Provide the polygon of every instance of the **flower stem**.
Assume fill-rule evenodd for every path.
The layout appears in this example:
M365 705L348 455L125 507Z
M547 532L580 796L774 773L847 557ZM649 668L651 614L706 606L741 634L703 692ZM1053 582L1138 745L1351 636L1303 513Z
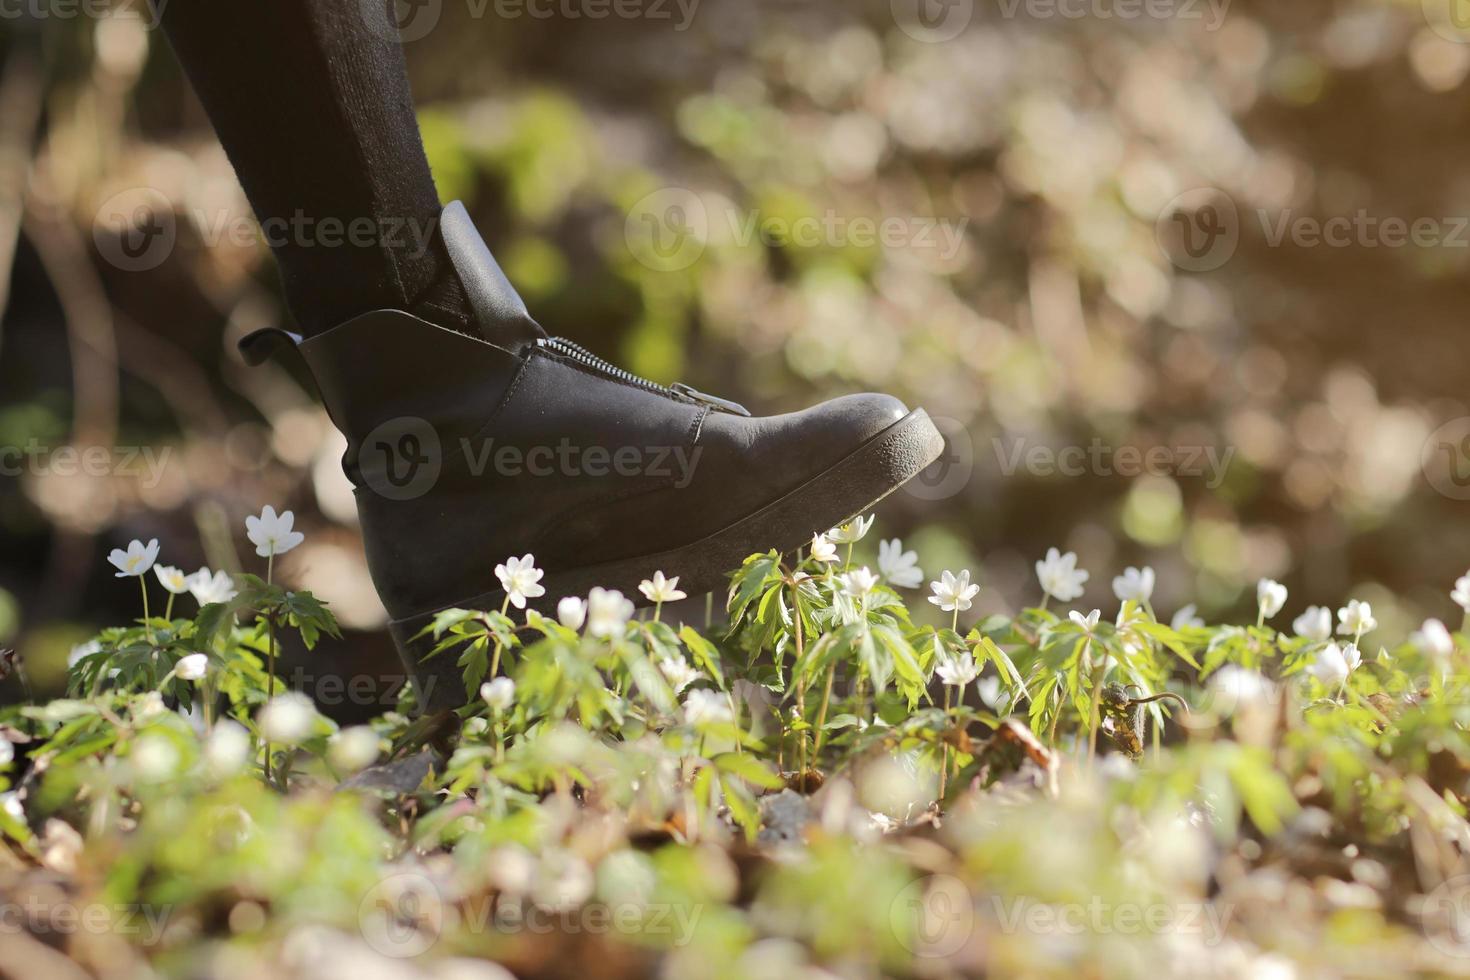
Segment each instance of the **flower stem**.
M1105 673L1105 662L1097 667L1090 699L1088 757L1089 767L1093 763L1096 754L1097 734L1101 722L1100 713L1100 701ZM1089 656L1092 641L1089 637L1083 657Z
M653 621L656 623L660 621L662 600L656 601L653 616Z
M274 699L276 654L274 630L274 610L267 609L268 654L267 677L267 703ZM264 774L267 784L272 783L272 745L268 738L264 745ZM269 587L273 581L273 569L274 549L272 544L268 556L267 577L266 582Z
M139 579L142 597L144 616L145 633L150 647L153 645L153 636L151 628L149 609L147 584L146 583L146 576L140 575Z
M824 691L817 718L817 730L814 737L813 760L814 765L820 763L820 753L824 736L828 709L833 690L837 663L835 659L829 666Z
M938 797L941 807L945 798L947 785L950 747L947 740L943 742L942 763ZM951 707L951 694L950 687L946 684L944 688L944 708L946 729L948 728L949 714Z
M794 582L791 587L793 596L795 658L797 663L802 662L804 649L804 635L803 622L799 604L799 588ZM802 679L793 678L796 682L796 696L797 718L804 721L806 717L805 702L805 684ZM804 777L807 767L808 734L804 731L799 734L799 773Z

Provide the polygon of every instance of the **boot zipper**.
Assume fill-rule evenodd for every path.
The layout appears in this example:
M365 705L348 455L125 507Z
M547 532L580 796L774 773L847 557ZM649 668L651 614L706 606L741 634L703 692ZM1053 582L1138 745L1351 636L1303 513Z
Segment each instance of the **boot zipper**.
M570 359L624 383L668 397L704 404L716 410L747 417L752 415L746 408L735 402L704 393L682 382L667 387L640 377L597 356L576 343L560 337L536 339L537 346L553 353Z

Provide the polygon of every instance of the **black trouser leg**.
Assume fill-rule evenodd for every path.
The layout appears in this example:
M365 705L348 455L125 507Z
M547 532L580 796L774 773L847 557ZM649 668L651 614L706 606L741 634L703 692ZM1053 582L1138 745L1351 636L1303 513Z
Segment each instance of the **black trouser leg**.
M164 7L163 24L230 158L278 262L292 312L304 332L313 335L372 309L398 307L457 330L469 323L464 294L436 232L440 206L419 133L402 52L390 20L389 5L349 0L172 0Z

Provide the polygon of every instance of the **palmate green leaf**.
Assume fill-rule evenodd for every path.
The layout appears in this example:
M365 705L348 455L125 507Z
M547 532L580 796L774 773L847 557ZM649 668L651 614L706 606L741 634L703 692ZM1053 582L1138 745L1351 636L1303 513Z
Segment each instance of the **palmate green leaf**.
M741 828L748 842L755 842L760 829L760 819L759 810L754 798L740 780L721 775L719 782L723 793L724 801L734 822Z
M1185 645L1183 637L1169 626L1151 621L1142 621L1134 624L1134 628L1163 645L1190 666L1199 671L1200 665Z
M625 667L635 687L654 707L658 712L666 715L673 714L677 707L673 692L662 674L641 650L630 644L620 645L619 652Z
M711 676L720 690L726 691L727 687L720 663L720 654L717 647L691 627L685 624L677 635L688 650L695 664Z
M994 664L1001 679L1012 691L1024 690L1024 683L1021 675L1009 656L990 638L972 631L969 638L971 642L976 642L975 652L982 663L988 661Z
M751 603L771 585L773 580L779 582L782 578L779 553L773 550L766 553L753 555L747 558L740 569L734 574L727 603L727 609L732 630L741 627Z
M715 756L711 761L723 773L738 777L754 785L767 789L778 790L784 788L785 782L775 770L753 755L733 752L727 752Z
M340 629L335 617L323 602L308 591L293 591L287 593L280 607L290 625L297 628L307 649L313 649L323 633L340 640Z
M442 639L446 633L453 628L474 619L478 614L472 610L456 608L442 611L434 616L431 622L417 633L414 639L419 639L431 635L436 640Z
M489 670L489 643L488 634L482 634L474 639L460 655L457 664L462 670L462 675L468 697L473 700L478 696L478 692Z
M871 629L863 629L857 641L855 650L860 667L865 671L877 694L884 692L893 673L894 665L892 654L878 642Z

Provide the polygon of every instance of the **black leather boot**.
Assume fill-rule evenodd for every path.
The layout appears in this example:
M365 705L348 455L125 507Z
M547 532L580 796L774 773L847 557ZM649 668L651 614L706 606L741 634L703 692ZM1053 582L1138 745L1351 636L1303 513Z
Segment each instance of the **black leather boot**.
M458 202L445 208L440 230L477 315L482 341L393 309L371 312L305 341L278 329L257 332L240 343L247 361L259 364L286 341L304 356L333 420L350 441L343 467L354 485L371 574L392 621L391 629L428 709L464 703L464 690L453 656L419 663L429 644L414 639L435 613L449 607L500 608L504 595L493 569L509 557L531 553L546 572L538 609L602 585L638 599L637 584L662 569L690 594L722 589L725 576L753 552L792 549L869 507L933 462L943 450L942 438L925 413L884 395L850 395L786 416L755 418L737 404L678 385L663 387L617 368L574 344L545 336L503 274Z

